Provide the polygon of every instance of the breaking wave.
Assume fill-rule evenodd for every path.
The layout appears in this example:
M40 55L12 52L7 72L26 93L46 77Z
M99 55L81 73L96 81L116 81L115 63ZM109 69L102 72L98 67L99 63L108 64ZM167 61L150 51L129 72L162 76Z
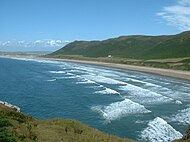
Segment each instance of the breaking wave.
M114 120L121 119L119 118L126 117L128 115L140 113L148 113L152 111L146 109L143 105L139 104L128 99L125 99L125 100L118 102L111 103L110 105L106 106L94 106L91 108L92 110L97 112L101 114L104 119L109 122L113 121Z
M64 74L66 72L62 71L49 71L49 73L58 74Z
M96 94L120 94L120 93L112 89L108 88L105 87L105 89L100 91L95 91Z
M176 139L178 139L182 137L182 134L178 131L177 131L170 125L164 120L162 118L158 117L156 117L156 118L148 123L148 127L146 128L142 131L140 136L141 138L140 140L144 142L170 142Z
M51 79L47 80L49 82L53 82L57 80L55 79Z
M120 86L119 89L125 91L127 92L125 93L129 93L127 94L136 101L138 102L139 101L142 103L146 104L150 104L161 103L172 101L173 99L167 97L157 93L151 91L146 89L144 89L140 87L134 85L128 84L125 86Z
M114 84L121 84L125 85L128 83L124 82L110 78L98 75L97 76L89 75L83 75L83 77L88 79L91 80L92 80L99 83Z
M190 124L190 108L186 108L188 109L180 110L179 113L172 117L170 117L171 121L178 122L179 122L183 124Z

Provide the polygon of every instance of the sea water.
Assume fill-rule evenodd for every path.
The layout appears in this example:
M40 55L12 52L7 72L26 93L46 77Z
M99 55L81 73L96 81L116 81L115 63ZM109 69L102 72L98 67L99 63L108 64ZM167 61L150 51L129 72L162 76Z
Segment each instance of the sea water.
M138 141L165 142L180 138L182 136L190 122L190 82L162 76L137 72L131 71L127 71L105 67L67 62L56 61L37 59L31 59L10 57L8 58L2 57L4 58L0 58L0 100L9 102L20 107L22 112L39 119L58 118L75 119L105 132L122 137L134 139Z

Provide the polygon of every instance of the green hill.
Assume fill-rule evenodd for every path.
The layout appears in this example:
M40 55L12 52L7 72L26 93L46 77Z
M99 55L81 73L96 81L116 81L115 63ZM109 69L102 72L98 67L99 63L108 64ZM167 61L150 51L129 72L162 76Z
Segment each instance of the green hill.
M111 55L114 57L118 57L122 58L146 60L151 59L156 59L175 58L190 57L190 31L188 31L175 35L171 35L153 36L133 35L135 36L123 36L106 40L100 41L75 41L69 44L57 51L53 53L48 55L50 57L60 57L64 55L80 55L86 57L108 57L106 56Z
M1 104L0 105L0 142L130 142L131 140L124 139L101 132L96 129L87 126L79 122L72 120L57 119L43 120L38 120L31 117L18 112L14 109L5 106Z

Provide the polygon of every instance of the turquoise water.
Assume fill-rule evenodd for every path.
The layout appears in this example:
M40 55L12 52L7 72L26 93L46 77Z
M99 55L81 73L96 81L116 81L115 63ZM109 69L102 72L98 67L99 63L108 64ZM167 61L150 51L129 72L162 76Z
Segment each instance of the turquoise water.
M149 141L153 142L162 141L169 141L181 137L190 122L190 82L174 79L156 75L130 71L125 71L111 68L66 62L18 58L0 58L0 100L9 102L20 107L21 111L34 117L42 119L53 118L66 118L75 119L80 121L105 132L123 137L131 138L140 141Z

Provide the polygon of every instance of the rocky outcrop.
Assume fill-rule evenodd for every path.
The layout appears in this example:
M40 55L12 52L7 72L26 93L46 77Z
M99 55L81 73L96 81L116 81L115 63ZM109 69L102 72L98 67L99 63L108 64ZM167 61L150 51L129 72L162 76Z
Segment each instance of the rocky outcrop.
M10 104L6 102L0 101L0 105L1 104L8 107L13 109L17 111L18 112L20 112L20 108L17 106Z

